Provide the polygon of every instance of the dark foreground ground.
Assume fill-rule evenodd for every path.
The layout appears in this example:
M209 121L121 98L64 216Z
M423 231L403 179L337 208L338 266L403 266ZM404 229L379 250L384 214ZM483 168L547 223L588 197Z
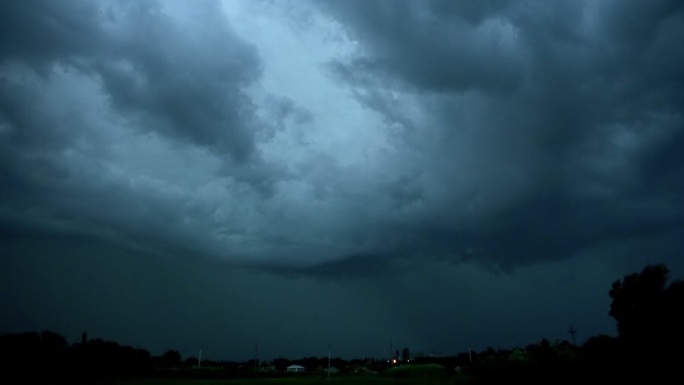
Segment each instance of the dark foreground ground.
M471 379L467 377L415 378L402 379L390 378L379 376L360 376L356 377L333 377L329 378L323 377L276 378L262 379L145 379L134 379L114 380L100 385L274 385L278 384L291 385L325 385L329 384L342 385L387 385L391 384L404 385L417 385L421 384L432 385L467 385L472 383Z

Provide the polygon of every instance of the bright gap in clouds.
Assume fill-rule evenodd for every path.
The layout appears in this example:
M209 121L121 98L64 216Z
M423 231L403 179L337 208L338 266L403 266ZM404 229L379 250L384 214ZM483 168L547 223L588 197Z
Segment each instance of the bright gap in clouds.
M250 89L250 95L257 104L265 124L271 126L271 135L258 146L265 160L288 165L289 170L299 172L297 176L307 179L305 167L312 162L319 162L322 157L329 158L341 167L369 167L374 170L384 151L391 150L382 118L379 114L360 105L350 90L333 77L329 67L331 60L342 59L355 51L357 45L348 39L340 24L304 8L299 8L295 4L246 1L224 1L224 8L233 27L243 38L257 46L264 68L262 76Z
M408 153L399 154L399 136L406 129L359 102L361 90L345 83L334 74L332 61L344 61L358 49L357 44L349 38L339 23L307 8L293 4L246 1L225 1L223 5L232 27L239 35L257 47L263 66L261 78L250 86L248 93L255 104L263 131L256 146L263 161L284 170L273 196L264 201L262 240L267 242L274 241L274 264L310 266L350 255L372 251L378 242L359 232L358 225L385 221L389 213L383 210L392 205L383 194L383 188L396 181L395 174L409 167L407 161L416 156ZM396 103L403 103L401 95L393 93ZM271 225L280 228L269 233ZM407 114L418 114L406 107ZM293 258L288 262L284 255Z

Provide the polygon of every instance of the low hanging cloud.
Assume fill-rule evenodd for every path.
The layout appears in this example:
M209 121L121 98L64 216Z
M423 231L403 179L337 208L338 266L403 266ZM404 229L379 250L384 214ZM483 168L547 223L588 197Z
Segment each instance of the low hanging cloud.
M677 2L520 2L324 1L307 3L142 1L130 2L33 1L0 4L0 185L0 227L11 237L90 237L154 254L202 257L278 271L330 275L381 272L388 267L409 268L426 260L472 261L506 269L571 256L616 240L646 238L683 230L684 157L683 75L684 8ZM240 18L236 6L253 7L257 18Z

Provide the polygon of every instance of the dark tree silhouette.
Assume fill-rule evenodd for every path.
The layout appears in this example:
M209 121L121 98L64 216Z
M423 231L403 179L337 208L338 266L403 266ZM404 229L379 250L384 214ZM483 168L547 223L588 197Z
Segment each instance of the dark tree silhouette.
M280 357L282 358L277 358L272 361L273 366L275 367L277 371L284 372L289 365L291 364L290 360Z
M181 363L182 359L181 355L178 351L174 350L168 350L160 357L159 362L159 366L166 368L179 367Z
M407 362L410 358L410 350L406 347L402 348L401 357L402 362Z
M663 321L664 304L666 287L669 271L664 264L646 266L639 274L629 274L622 280L615 281L609 294L612 299L611 308L609 314L616 319L619 336L627 340L635 341L649 337L658 331L658 324Z
M669 270L663 263L655 265L647 265L641 272L627 275L622 279L614 282L609 293L612 300L609 314L615 318L625 361L635 367L642 367L647 372L653 373L657 372L664 373L674 369L674 365L682 359L682 328L684 324L684 284L680 281L676 281L667 286Z

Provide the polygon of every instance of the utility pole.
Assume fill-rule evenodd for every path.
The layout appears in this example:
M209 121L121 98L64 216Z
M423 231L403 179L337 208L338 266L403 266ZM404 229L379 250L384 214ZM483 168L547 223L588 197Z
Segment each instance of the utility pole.
M392 340L390 340L390 344L389 357L389 362L392 363L393 357L393 345Z
M567 332L571 335L571 337L573 345L575 345L575 335L577 332L577 331L571 324Z
M197 368L199 369L201 364L202 350L202 348L200 348L199 351Z
M258 343L255 343L255 371L258 371Z
M330 376L330 367L331 359L330 346L330 342L328 345L328 368L327 373L328 379Z

